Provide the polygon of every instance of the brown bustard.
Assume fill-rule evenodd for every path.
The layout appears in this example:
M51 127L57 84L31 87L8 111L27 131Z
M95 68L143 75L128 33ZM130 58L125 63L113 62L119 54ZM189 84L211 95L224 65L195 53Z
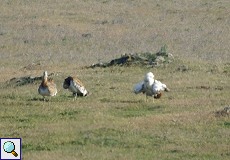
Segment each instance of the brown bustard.
M43 96L43 100L45 101L45 96L51 96L49 97L56 96L57 92L56 84L54 83L53 79L49 79L48 76L48 74L46 70L43 74L42 81L38 89L39 94Z

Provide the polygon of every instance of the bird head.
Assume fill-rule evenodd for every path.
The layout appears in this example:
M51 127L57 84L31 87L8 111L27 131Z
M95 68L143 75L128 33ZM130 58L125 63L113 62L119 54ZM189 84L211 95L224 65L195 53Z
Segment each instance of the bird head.
M145 77L148 77L154 79L154 76L152 72L148 72Z
M49 72L45 71L44 70L43 75L44 78L48 78L48 73Z
M149 82L153 83L154 79L154 76L152 72L148 72L145 76L144 80L145 82Z
M68 89L70 85L70 81L74 79L70 76L66 78L63 83L63 87L64 89Z

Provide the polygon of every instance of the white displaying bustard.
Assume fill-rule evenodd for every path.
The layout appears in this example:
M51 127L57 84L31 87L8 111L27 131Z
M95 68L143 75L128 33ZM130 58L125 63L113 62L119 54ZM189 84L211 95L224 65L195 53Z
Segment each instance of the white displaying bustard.
M64 89L68 89L69 91L73 93L74 99L75 100L77 96L83 96L83 97L88 95L89 94L82 82L76 77L75 77L70 76L66 78L63 83L63 87Z
M43 96L43 100L45 101L45 96L56 96L57 92L56 84L54 83L53 79L48 79L48 75L47 71L44 71L41 84L40 85L38 89L39 94Z
M134 86L134 93L138 94L139 93L144 93L146 96L146 102L147 100L147 96L152 96L156 99L160 98L162 96L162 92L160 91L169 91L169 87L168 89L167 86L159 81L154 79L154 76L152 72L148 72L145 76L143 81L140 82Z

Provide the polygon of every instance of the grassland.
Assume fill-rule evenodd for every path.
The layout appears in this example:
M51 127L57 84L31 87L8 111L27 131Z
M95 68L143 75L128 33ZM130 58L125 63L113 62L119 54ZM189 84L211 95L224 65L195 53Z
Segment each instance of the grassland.
M1 0L0 5L0 101L0 137L21 137L23 141L23 159L27 160L58 159L70 160L75 159L198 159L228 160L230 156L230 120L228 116L215 117L214 112L230 104L230 85L229 26L230 22L228 9L230 4L227 0L209 0L185 1L179 0L171 1L145 0L141 1L133 0L74 0L48 0L44 1L26 0ZM157 68L148 68L144 66L119 67L87 69L82 67L101 61L107 61L125 53L148 52L157 52L164 43L168 46L168 51L174 55L174 62ZM44 70L58 74L53 78L58 86L58 95L47 102L40 101L40 97L37 92L39 82L21 86L9 85L5 82L14 77L29 76L40 76ZM144 95L136 95L132 93L132 86L141 80L147 71L152 71L158 79L167 84L172 91L164 94L162 98L154 102L150 100L146 103ZM85 84L87 88L92 94L88 97L80 98L73 102L71 95L68 91L62 89L62 82L67 75L77 75ZM177 70L182 65L188 66L188 71Z

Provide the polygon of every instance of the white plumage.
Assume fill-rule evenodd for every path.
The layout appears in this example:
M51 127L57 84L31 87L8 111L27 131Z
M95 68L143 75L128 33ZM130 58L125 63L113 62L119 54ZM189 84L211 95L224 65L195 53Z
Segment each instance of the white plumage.
M143 92L144 92L144 81L140 82L134 86L134 93L137 94Z
M157 80L155 80L153 86L153 93L157 93L161 91L169 91L169 90L166 85Z
M146 94L146 99L147 97L148 96L153 96L155 98L160 98L162 94L161 91L169 91L169 90L166 85L157 80L154 79L154 76L152 72L148 72L145 76L143 81L142 81L138 83L134 86L134 93L138 94L141 93L142 93Z

